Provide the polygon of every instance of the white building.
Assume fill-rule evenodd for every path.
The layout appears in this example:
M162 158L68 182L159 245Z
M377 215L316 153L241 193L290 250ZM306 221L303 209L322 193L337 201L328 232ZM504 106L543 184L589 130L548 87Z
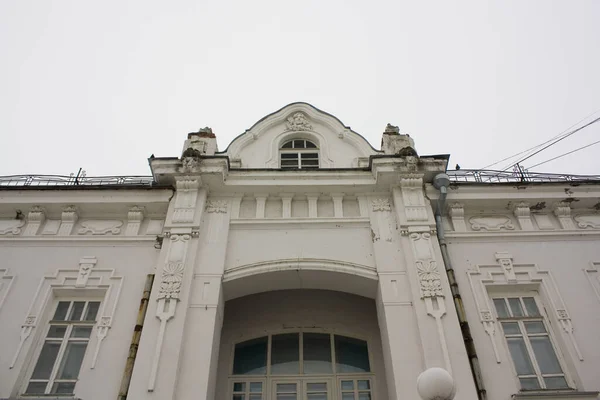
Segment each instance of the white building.
M0 188L0 398L121 399L232 399L236 400L281 399L395 399L444 398L475 399L487 389L487 399L508 399L513 394L544 396L551 391L520 392L535 379L566 380L553 398L596 398L600 365L599 320L600 283L597 270L599 217L589 210L600 189L598 185L571 187L583 212L570 219L561 205L555 217L538 211L538 201L558 200L564 185L528 185L526 190L487 184L452 184L444 204L451 204L450 216L436 226L436 207L446 208L432 182L444 184L447 156L417 156L412 139L388 124L379 151L336 118L305 103L293 103L265 117L233 141L225 151L218 153L214 134L207 128L188 135L181 157L149 159L153 178L106 179L2 178ZM550 334L537 334L555 348L561 373L544 374L538 361L532 374L517 376L506 343L520 339L503 334L512 324L545 326ZM445 267L454 266L476 350L467 352ZM491 304L504 296L509 299L520 297L526 310L535 300L541 315L519 318L510 313L500 322ZM435 232L446 233L449 251L444 257ZM443 371L432 370L418 381L420 373L435 366L447 370L455 382L445 382ZM561 257L574 263L572 272L555 262ZM532 351L536 339L527 337L525 351ZM506 214L506 201L516 206L515 214ZM482 379L474 380L472 366L481 373ZM542 313L545 304L552 304L552 313Z

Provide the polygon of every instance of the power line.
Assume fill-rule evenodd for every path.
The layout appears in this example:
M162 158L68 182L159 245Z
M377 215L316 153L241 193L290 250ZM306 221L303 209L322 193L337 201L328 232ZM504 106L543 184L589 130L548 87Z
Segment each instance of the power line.
M589 118L594 115L600 111L600 109L598 109L567 128L557 135L546 141L542 143L508 157L501 160L488 165L480 169L486 169L492 166L520 155L536 149L566 134L570 129ZM503 171L509 168L516 164L512 164L503 169Z
M528 170L538 166L549 162L563 157L578 151L592 146L596 144L600 143L600 139L599 141L597 141L582 147L576 149L547 160L534 165L530 167L528 167Z

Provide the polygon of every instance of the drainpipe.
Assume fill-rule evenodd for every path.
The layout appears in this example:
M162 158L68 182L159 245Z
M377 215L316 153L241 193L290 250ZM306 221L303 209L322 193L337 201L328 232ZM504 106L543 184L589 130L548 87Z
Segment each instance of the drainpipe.
M437 236L440 246L442 257L449 282L454 303L457 313L467 353L478 395L478 400L487 400L486 392L481 375L480 365L478 359L468 323L466 317L464 307L447 247L445 236L444 226L442 220L442 214L445 209L445 205L447 194L447 189L450 183L449 175L443 173L435 176L433 180L433 185L440 193L435 214Z
M125 400L127 396L138 348L150 296L150 294L154 278L154 274L148 274L146 280L143 295L141 300L133 335L130 346L129 353L123 375L118 397L117 400Z

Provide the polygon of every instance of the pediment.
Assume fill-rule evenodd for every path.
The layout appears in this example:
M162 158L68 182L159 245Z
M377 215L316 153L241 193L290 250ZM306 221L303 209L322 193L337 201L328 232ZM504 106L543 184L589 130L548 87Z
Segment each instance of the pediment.
M264 117L245 132L232 141L230 145L222 154L228 155L234 167L249 168L279 168L279 150L283 144L292 139L305 139L314 142L319 149L320 164L321 168L355 168L361 166L361 161L368 160L368 157L378 153L362 136L353 131L334 116L322 111L307 103L292 103L275 112Z

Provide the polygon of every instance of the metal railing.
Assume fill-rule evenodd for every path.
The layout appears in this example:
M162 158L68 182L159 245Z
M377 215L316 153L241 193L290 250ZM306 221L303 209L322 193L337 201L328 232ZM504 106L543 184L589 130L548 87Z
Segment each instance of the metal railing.
M484 183L511 183L534 182L579 182L600 181L600 175L577 175L559 174L531 172L523 169L516 169L512 171L478 170L450 170L446 172L452 182L460 183L461 182Z
M0 176L0 187L18 187L41 186L45 187L52 186L62 187L65 186L121 186L125 185L130 186L151 186L153 183L153 178L150 176L102 176L98 177L78 176L73 174L69 176L53 175L22 175Z

